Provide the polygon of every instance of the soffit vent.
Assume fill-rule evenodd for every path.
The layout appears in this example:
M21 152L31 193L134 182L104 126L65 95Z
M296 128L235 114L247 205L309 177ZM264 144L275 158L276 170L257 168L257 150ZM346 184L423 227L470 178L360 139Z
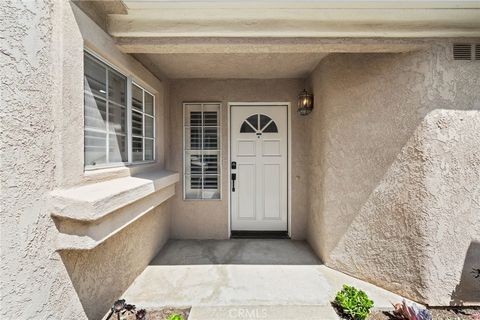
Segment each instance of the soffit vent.
M473 60L472 53L472 49L473 45L471 44L454 44L453 47L453 56L454 60L466 60L470 61Z
M453 59L455 60L472 61L477 60L475 61L480 61L480 44L476 44L456 43L458 44L453 44Z

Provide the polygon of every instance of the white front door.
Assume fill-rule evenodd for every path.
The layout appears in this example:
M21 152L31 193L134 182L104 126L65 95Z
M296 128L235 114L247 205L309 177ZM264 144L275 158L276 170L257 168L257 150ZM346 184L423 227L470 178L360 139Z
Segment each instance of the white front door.
M239 106L231 106L231 161L230 165L231 179L230 187L231 197L231 231L287 231L288 180L287 142L288 138L287 115L287 106L283 105L273 106Z

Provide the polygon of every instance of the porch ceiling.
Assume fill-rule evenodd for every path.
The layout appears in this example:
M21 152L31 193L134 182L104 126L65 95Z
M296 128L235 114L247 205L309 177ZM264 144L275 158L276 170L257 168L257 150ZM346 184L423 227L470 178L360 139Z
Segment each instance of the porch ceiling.
M219 78L223 79L232 78L240 79L245 78L265 79L280 78L301 78L306 77L327 53L187 53L181 54L177 53L175 54L136 54L135 57L151 70L155 74L160 78L166 77L171 79L192 78Z
M355 0L337 1L310 0L306 1L282 0L277 1L267 0L254 1L248 0L215 0L211 1L159 0L142 1L134 0L113 0L115 11L108 6L101 10L106 31L113 36L120 50L134 55L159 78L293 78L306 76L326 54L333 52L405 52L419 49L426 44L417 38L435 37L480 37L480 2L476 0L456 1L390 1L386 0L366 1Z
M132 54L159 78L276 78L295 78L307 76L324 56L330 53L392 53L405 52L422 49L427 44L421 40L389 39L341 39L307 38L222 38L215 37L203 38L188 37L174 38L155 38L142 37L138 38L116 38L116 44L123 52Z

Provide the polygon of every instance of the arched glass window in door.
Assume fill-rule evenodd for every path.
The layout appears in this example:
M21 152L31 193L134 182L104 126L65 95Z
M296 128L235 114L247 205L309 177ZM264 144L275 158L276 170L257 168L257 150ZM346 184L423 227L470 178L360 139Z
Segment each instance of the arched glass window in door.
M259 134L264 133L278 133L278 129L276 124L271 118L266 115L262 114L256 114L248 117L242 124L240 129L240 133L255 133Z

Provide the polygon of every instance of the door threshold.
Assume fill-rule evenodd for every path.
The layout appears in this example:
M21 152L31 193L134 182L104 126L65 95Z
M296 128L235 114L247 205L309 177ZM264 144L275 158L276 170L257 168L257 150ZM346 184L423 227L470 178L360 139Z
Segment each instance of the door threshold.
M233 239L290 239L290 238L287 231L231 231L231 235L230 238Z

